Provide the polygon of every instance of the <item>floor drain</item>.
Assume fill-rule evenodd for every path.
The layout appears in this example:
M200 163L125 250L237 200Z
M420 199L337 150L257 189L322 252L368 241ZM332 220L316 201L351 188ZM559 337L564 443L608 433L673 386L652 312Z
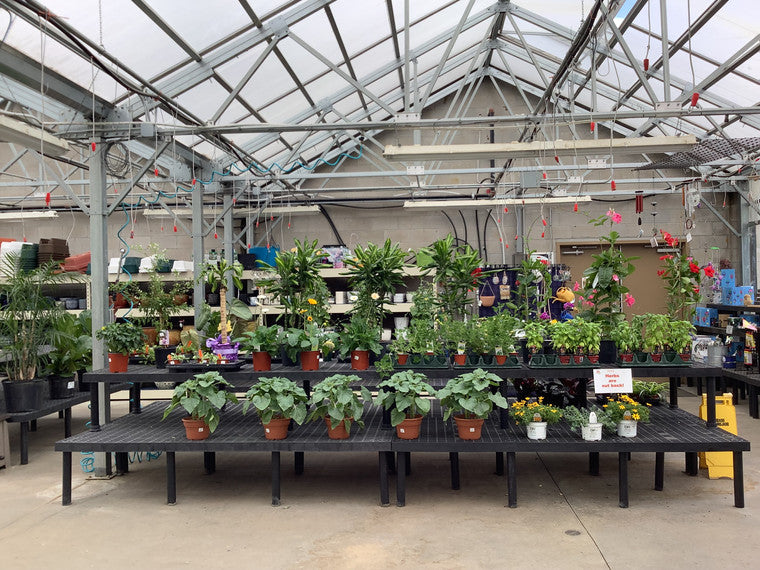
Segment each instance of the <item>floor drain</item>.
M566 535L575 536L582 534L581 532L582 531L570 529L572 530L566 530L565 533Z

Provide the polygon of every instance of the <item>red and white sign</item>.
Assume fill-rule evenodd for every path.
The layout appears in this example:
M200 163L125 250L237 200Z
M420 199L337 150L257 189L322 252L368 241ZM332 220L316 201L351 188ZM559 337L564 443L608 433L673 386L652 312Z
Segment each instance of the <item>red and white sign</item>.
M622 368L620 369L594 369L594 389L595 393L632 393L632 370Z

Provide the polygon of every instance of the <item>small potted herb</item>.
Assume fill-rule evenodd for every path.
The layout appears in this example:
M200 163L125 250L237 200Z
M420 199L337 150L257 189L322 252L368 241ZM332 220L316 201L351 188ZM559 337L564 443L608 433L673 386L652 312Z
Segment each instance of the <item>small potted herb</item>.
M351 364L351 368L357 370L366 370L369 366L369 353L379 354L382 350L382 345L380 344L381 330L380 326L372 323L368 320L356 314L343 328L340 338L340 348L341 356L344 358L350 354Z
M497 392L493 393L491 389L499 386L503 378L479 368L471 372L465 373L449 380L445 386L439 390L437 395L445 409L444 420L448 420L453 414L456 423L460 439L480 439L484 419L488 417L494 407L507 408L508 404L504 396Z
M182 420L185 426L187 438L191 440L200 440L205 439L216 430L220 422L220 416L219 412L227 402L238 403L235 394L225 389L231 386L216 370L196 375L175 387L170 404L165 410L161 420L165 420L174 409L181 406L189 415Z
M602 439L602 429L604 424L599 419L605 415L598 411L593 411L581 410L574 406L567 406L563 411L564 420L568 422L572 431L576 432L580 430L582 437L585 441L598 441Z
M122 323L114 322L103 326L96 334L97 338L103 341L106 345L109 355L109 372L127 372L129 354L139 350L144 346L145 338L142 329L129 322Z
M429 413L431 406L431 400L425 397L436 397L436 391L426 382L427 378L424 374L410 370L403 370L396 373L378 384L379 392L373 403L391 412L391 424L395 427L399 439L415 439L419 437L421 422L424 416Z
M281 334L278 326L274 325L270 326L259 326L255 330L246 332L240 337L232 341L238 343L242 349L248 351L252 354L254 371L267 371L271 369L271 357L279 354L280 344L280 338Z
M247 391L243 405L243 411L245 415L252 404L259 416L264 427L266 439L277 440L286 438L291 419L299 425L303 423L307 415L307 409L306 405L308 398L304 390L291 380L283 377L260 377L257 382Z
M643 404L648 405L660 405L663 395L668 388L668 384L651 381L634 380L632 387L634 399Z
M355 423L362 428L365 424L361 419L364 410L363 401L371 402L372 398L367 388L363 387L358 395L351 387L351 383L358 383L361 379L355 375L348 375L336 374L326 378L314 386L312 392L309 404L314 407L308 417L309 421L323 419L327 425L329 438L334 439L346 439L350 436L351 425Z

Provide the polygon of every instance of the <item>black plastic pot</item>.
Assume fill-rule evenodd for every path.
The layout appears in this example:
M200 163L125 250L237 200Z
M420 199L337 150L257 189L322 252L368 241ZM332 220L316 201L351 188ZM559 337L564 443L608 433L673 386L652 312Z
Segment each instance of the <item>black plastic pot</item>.
M10 413L16 413L36 410L41 407L44 393L45 381L40 379L19 381L6 380L2 381L5 399L6 411Z
M176 345L172 345L168 346L156 346L154 349L156 367L161 369L166 368L167 360L168 355L174 352Z
M615 341L611 340L601 340L600 345L599 362L603 364L612 364L616 363L617 359L617 347Z
M48 377L49 391L49 395L50 399L63 399L73 397L76 392L76 383L74 375L69 376L51 375Z

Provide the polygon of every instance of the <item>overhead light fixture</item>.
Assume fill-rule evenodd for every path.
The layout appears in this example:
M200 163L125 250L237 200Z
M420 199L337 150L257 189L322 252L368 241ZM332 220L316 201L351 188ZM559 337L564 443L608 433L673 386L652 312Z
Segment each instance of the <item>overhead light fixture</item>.
M21 145L33 150L40 151L45 155L54 156L60 156L69 152L70 146L68 142L47 132L42 129L34 127L28 124L6 116L0 115L0 142L12 143Z
M303 215L318 214L320 211L319 206L314 205L310 206L277 206L267 207L263 209L253 208L234 208L233 212L233 216L238 218L258 215L262 217L289 215ZM171 213L161 208L153 208L143 210L143 215L147 217L170 217L174 216L186 218L192 218L192 208L185 207L172 209ZM220 207L205 207L203 210L203 216L218 216L225 210Z
M0 219L8 222L17 221L21 221L27 219L37 219L58 218L58 213L53 210L43 210L41 211L8 211L0 212Z
M592 197L585 195L583 196L548 197L544 198L538 197L514 198L499 198L475 200L476 199L450 200L422 200L416 201L412 200L404 201L403 208L430 209L455 208L457 209L480 208L492 208L506 205L557 204L567 203L590 202Z
M639 137L628 138L567 140L476 144L436 145L386 145L382 156L388 160L403 161L436 160L465 160L505 158L530 158L544 156L557 156L624 153L657 153L686 151L696 145L697 141L694 135L679 136Z

